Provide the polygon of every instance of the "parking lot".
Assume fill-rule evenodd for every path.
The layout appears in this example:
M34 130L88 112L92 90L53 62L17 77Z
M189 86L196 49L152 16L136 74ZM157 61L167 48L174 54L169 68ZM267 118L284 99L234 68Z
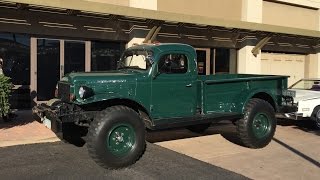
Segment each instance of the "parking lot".
M166 161L172 157L182 158L181 164L175 163L170 165L176 168L173 172L177 172L183 174L191 169L198 169L206 168L210 171L215 172L221 172L222 176L212 174L208 176L201 176L204 178L211 177L218 179L229 174L231 179L239 177L238 174L254 179L320 179L320 131L313 128L309 122L299 122L284 120L279 120L275 137L271 143L265 148L261 149L251 149L245 148L229 141L236 141L230 132L235 130L233 125L227 122L224 122L210 127L204 135L195 134L185 129L175 129L163 131L151 132L147 132L147 140L155 145L149 144L151 149L147 150L147 156L143 156L142 160L138 162L138 169L145 167L145 163L151 159L156 163L166 166ZM12 145L49 142L59 141L53 133L42 125L30 119L31 117L22 113L18 113L18 117L10 123L0 123L0 147L7 146L13 146L11 150L4 150L4 148L0 148L2 155L8 156L12 155L12 158L7 157L1 161L7 169L7 173L16 168L11 161L16 152L22 153L33 147L15 146ZM56 150L60 153L64 151L71 156L73 151L80 152L75 156L79 157L87 152L85 149L75 150L78 148L69 145L65 147L62 142L58 145L53 143L50 151L50 144L45 145L43 149L35 148L40 156L45 161L47 152L52 152ZM54 167L61 166L67 166L67 162L62 158L54 158L52 153L49 157L51 162L45 162L45 165L51 168L50 173L54 173L53 170L60 171ZM146 171L139 170L140 175L136 178L149 176L154 178L158 177L159 173L155 170L146 175ZM190 156L188 168L182 168L184 156ZM175 156L174 153L167 157L164 148L177 152ZM17 156L19 161L28 160L32 160L22 155ZM160 156L163 152L165 157L159 157L158 160L151 157ZM72 172L83 171L79 168L73 168ZM43 162L39 160L35 166L40 167ZM216 167L220 167L230 171L221 171ZM80 161L87 161L91 159L86 157ZM113 173L110 177L116 177L117 173ZM47 172L41 171L44 178ZM29 156L35 153L25 152ZM161 172L168 171L163 168ZM23 166L17 166L17 168L23 168ZM205 163L195 162L198 160ZM10 170L10 163L13 169ZM160 163L155 161L165 161ZM58 176L62 177L63 173ZM227 141L223 136L227 137ZM172 159L169 163L173 163Z

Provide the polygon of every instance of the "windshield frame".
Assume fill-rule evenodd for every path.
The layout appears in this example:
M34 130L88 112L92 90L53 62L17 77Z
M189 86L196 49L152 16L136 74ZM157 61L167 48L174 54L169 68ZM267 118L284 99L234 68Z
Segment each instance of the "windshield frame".
M318 84L320 88L320 80L320 79L300 79L300 80L296 82L289 87L289 89L306 90L317 91L320 91L318 90L314 90L312 87L308 89L306 88L295 88L296 85L304 82L311 82L315 85L317 83L314 83L315 82L319 82Z
M124 69L130 69L144 71L148 71L152 67L153 61L152 63L153 55L153 51L144 49L126 49L122 54L117 66L117 70ZM129 54L133 54L131 56L138 54L139 55L144 55L144 60L146 63L146 69L138 67L139 66L127 66L125 65L126 57L130 56L131 55ZM132 58L131 61L133 60ZM131 65L131 62L130 63Z

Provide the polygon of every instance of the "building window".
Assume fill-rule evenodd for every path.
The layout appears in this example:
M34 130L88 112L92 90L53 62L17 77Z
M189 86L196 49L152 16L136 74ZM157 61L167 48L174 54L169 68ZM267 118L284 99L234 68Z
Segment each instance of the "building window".
M113 70L117 69L117 64L124 49L124 43L112 42L92 41L91 48L91 71L100 71Z
M12 79L12 83L16 85L30 85L30 37L26 35L17 34L11 33L0 33L0 56L3 60L3 72L4 74Z
M227 74L232 73L230 74L235 74L237 69L237 62L236 64L237 58L237 54L236 56L237 51L235 49L219 48L214 48L216 49L211 49L210 69L210 74Z
M215 51L215 71L213 71L217 74L225 73L229 73L230 71L230 51L229 49L221 48L216 48Z

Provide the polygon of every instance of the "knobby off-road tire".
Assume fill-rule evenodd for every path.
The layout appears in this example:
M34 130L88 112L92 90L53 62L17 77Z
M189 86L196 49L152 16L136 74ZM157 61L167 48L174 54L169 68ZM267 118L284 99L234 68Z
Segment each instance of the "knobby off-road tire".
M274 135L276 127L276 123L275 112L272 106L267 102L263 100L259 99L253 98L247 104L245 108L244 117L236 122L237 134L241 144L246 147L253 148L255 149L264 147L270 143Z
M97 115L91 124L88 131L87 140L87 147L90 155L95 162L99 165L107 169L117 169L129 166L133 164L141 157L144 152L146 147L145 136L145 127L143 122L137 113L133 110L127 107L123 106L114 106L106 109L98 114Z
M186 128L192 132L201 134L202 133L203 133L210 127L211 123L208 123L204 124L199 124L186 127Z

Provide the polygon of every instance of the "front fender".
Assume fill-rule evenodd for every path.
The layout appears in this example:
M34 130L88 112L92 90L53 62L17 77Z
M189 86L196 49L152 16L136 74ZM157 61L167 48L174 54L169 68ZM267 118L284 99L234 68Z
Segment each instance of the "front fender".
M92 103L104 101L112 99L129 99L135 101L136 101L134 97L129 93L128 95L124 95L119 93L103 93L101 94L96 94L88 98L83 100L78 98L75 102L74 100L74 104L81 105L91 104Z
M87 99L83 100L78 100L72 103L79 105L79 106L84 105L88 105L94 103L100 102L111 101L115 100L118 101L120 100L124 102L128 102L130 104L134 103L142 108L149 114L149 106L148 102L143 102L136 98L132 95L130 93L126 96L122 95L119 93L106 93L102 94L97 94ZM125 103L124 105L126 105Z

